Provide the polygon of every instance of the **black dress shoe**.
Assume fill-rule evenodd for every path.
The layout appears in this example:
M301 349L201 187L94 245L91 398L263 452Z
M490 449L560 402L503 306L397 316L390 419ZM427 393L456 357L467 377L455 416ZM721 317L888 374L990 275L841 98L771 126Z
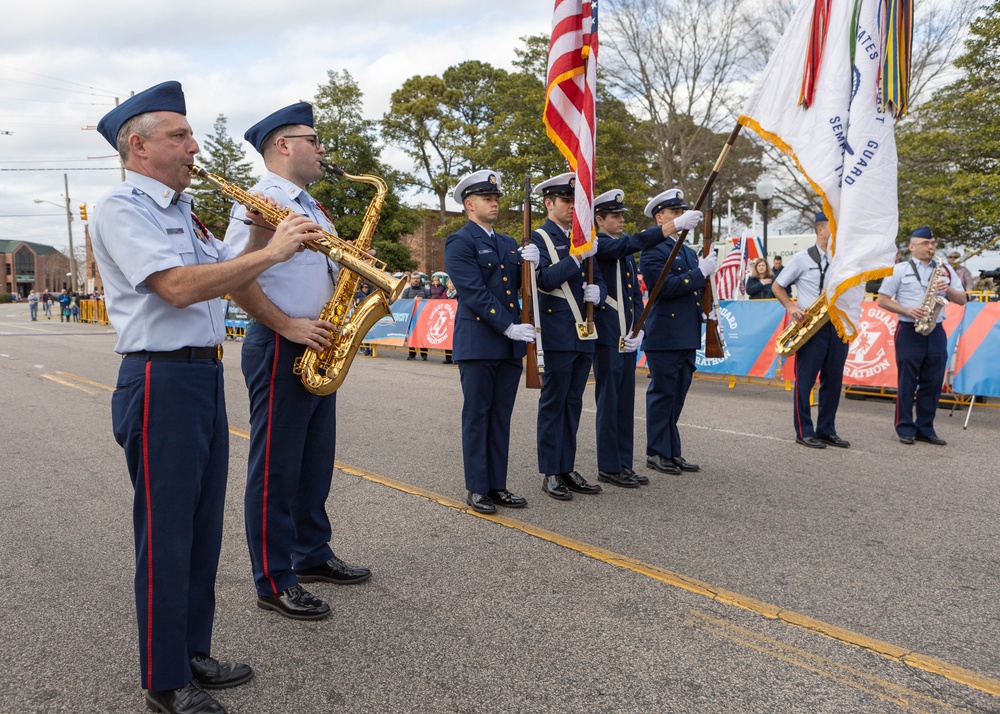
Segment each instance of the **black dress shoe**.
M151 690L146 691L145 700L148 709L163 714L226 714L226 710L219 702L190 682L184 687L180 689L159 691Z
M558 475L548 474L543 477L542 489L545 493L554 499L567 501L573 498L572 494L563 483Z
M588 483L576 470L568 473L559 475L562 482L570 491L588 495L594 495L599 493L603 490L601 486Z
M198 654L190 661L193 679L201 687L207 689L221 689L238 686L250 680L253 676L253 671L247 664L237 663L221 662L207 655Z
M640 485L649 485L649 478L643 474L637 473L632 469L628 467L622 467L622 473L631 476L635 478Z
M700 466L696 464L688 463L682 456L670 457L670 461L682 471L685 472L696 472L700 471Z
M527 501L524 497L518 496L505 489L492 489L487 492L487 495L492 502L497 505L509 508L522 508L527 505Z
M841 438L835 434L827 435L818 435L815 437L820 441L832 446L842 448L850 448L850 442Z
M296 571L296 576L299 582L313 582L320 581L343 585L360 583L370 579L371 571L367 568L347 564L334 555L330 559L321 565Z
M318 620L327 617L330 613L330 607L297 584L276 595L258 596L257 604L259 608L271 610L291 619L310 620Z
M826 444L815 437L798 437L795 441L799 444L809 447L809 448L822 449L826 448Z
M495 514L497 510L495 505L487 495L471 492L467 492L467 503L472 507L475 512L487 514Z
M946 445L947 441L935 435L918 435L914 438L919 441L932 444L941 446Z
M909 445L913 445L915 442L915 437L911 435L907 435L905 436L899 436L899 440L902 444Z
M626 475L624 472L612 472L598 471L598 480L604 482L625 488L638 488L640 484L634 477Z
M658 454L655 454L647 457L647 466L663 473L673 474L677 474L681 473L680 468L675 465L671 460Z

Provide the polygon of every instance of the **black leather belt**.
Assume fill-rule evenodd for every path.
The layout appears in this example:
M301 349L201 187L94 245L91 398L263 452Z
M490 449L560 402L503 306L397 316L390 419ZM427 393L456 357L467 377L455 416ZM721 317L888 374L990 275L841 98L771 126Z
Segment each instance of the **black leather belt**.
M177 360L186 361L223 359L223 349L221 344L213 347L186 347L171 351L140 351L123 354L123 358L127 358L147 360Z

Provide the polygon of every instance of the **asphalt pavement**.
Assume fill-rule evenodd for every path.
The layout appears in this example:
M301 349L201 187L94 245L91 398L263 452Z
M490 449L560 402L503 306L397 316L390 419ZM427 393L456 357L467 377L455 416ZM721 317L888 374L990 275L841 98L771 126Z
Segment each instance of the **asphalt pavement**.
M242 494L248 451L248 401L240 372L240 344L226 343L227 402L233 435L213 655L251 663L257 676L244 686L216 693L231 712L462 712L1000 712L1000 537L1000 410L976 407L964 431L965 411L939 410L936 427L949 446L901 445L893 435L893 401L842 399L837 428L852 448L810 450L793 443L791 393L775 386L695 380L681 419L684 456L702 466L701 474L670 476L643 469L653 483L637 490L605 486L603 494L558 503L542 493L535 448L536 391L519 389L510 454L510 489L530 499L528 508L488 519L469 512L464 503L460 435L461 392L457 370L433 353L426 363L394 350L356 359L338 399L337 467L328 506L334 525L333 549L346 561L373 568L372 580L358 586L310 585L335 610L322 622L294 622L256 607L243 529ZM131 491L123 456L110 433L110 403L119 361L109 327L30 320L24 303L0 306L0 579L7 604L0 612L0 712L145 712L140 688L132 580ZM596 480L593 386L589 386L579 436L577 471ZM637 378L636 467L644 465L646 378Z

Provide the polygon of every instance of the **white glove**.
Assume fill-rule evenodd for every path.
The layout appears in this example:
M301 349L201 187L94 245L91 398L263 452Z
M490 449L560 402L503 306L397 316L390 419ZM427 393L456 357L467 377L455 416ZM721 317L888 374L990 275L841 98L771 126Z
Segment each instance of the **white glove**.
M703 318L703 322L718 322L717 310L713 309L710 313L706 314L703 312L702 316Z
M530 243L524 246L523 246L518 249L523 260L530 263L537 264L539 261L540 254L537 245Z
M640 347L644 337L645 332L641 329L635 338L631 338L631 333L624 338L625 351L628 353L635 352Z
M705 277L708 278L713 273L714 273L717 267L717 258L714 252L707 257L699 258L699 268Z
M592 241L591 248L582 254L578 256L574 256L578 264L578 265L582 265L583 260L590 257L596 255L598 246L598 238L599 237L595 236Z
M513 323L504 332L504 336L514 341L529 342L535 342L535 329L533 325L529 324L519 324Z
M589 302L597 305L600 301L600 287L595 284L585 284L583 286L583 298L585 302Z
M674 219L674 226L677 231L690 230L696 227L703 218L703 213L698 210L687 210L680 216Z

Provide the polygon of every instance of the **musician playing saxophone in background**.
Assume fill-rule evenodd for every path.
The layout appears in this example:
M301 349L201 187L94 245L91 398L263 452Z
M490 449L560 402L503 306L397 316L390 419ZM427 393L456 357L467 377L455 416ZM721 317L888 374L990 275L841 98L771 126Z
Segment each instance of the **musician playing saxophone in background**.
M895 265L892 275L884 279L879 290L878 306L899 315L895 341L898 381L895 428L901 444L912 445L916 440L941 446L947 443L934 432L934 421L949 355L947 351L947 336L941 323L945 320L943 305L948 301L963 305L967 299L961 279L953 268L940 261L934 261L935 240L929 227L925 226L914 230L909 241L910 259Z
M828 321L800 347L795 355L794 412L793 422L798 443L811 448L821 449L829 445L847 449L851 444L836 434L835 419L841 395L844 367L850 347L839 337L833 324ZM786 309L791 320L798 321L805 317L805 309L814 303L823 292L825 285L825 276L831 260L828 250L831 233L828 220L824 213L816 213L815 218L816 245L796 253L772 284L772 292ZM818 419L814 429L810 404L810 393L818 377L820 381L818 400ZM792 284L797 285L797 304L789 296L788 291Z
M267 270L257 279L262 291L233 291L232 296L257 322L248 329L242 351L242 367L250 398L251 439L245 502L245 525L259 607L293 619L316 620L330 615L330 606L301 587L300 582L359 583L371 577L368 569L347 565L335 556L329 544L333 532L325 506L331 484L335 453L336 393L321 397L307 390L292 368L307 347L318 351L328 346L331 323L316 319L334 292L339 268L324 254L304 250L282 265L282 270ZM246 131L245 137L263 157L268 173L251 190L307 216L331 233L337 233L325 211L304 188L323 177L322 158L325 152L315 131L311 104L301 102L276 111ZM226 234L226 243L239 253L249 241L248 227L235 219ZM237 220L247 216L244 206L237 205L232 212Z

